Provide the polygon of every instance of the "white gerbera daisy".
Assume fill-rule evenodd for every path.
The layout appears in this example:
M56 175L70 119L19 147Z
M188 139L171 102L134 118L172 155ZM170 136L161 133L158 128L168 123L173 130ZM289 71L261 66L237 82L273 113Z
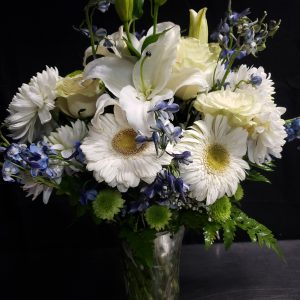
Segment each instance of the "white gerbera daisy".
M24 84L19 88L19 92L14 96L12 101L9 106L8 111L10 114L5 121L11 133L12 138L17 139L21 139L21 142L32 141L48 128L45 124L49 125L52 118L50 111L55 107L54 101L56 97L56 84L59 78L58 71L56 68L51 68L47 67L42 73L39 73L30 80L29 84Z
M45 139L53 145L53 149L61 151L61 153L62 157L67 158L71 156L74 151L75 145L77 143L82 141L86 136L88 131L86 125L83 121L79 120L78 119L75 123L71 122L71 126L66 125L59 128L54 132L53 132Z
M245 169L249 169L248 163L242 159L246 153L247 147L247 131L240 127L232 128L228 125L228 120L226 116L219 115L215 117L206 114L205 120L195 122L191 129L186 131L180 143L175 146L175 152L191 151L193 163L186 165L181 165L180 170L183 180L190 185L190 190L192 194L198 201L202 201L206 199L206 203L209 205L215 202L216 200L225 195L231 196L236 192L239 182L245 179Z
M170 163L171 159L169 155L165 154L161 157L157 157L154 144L151 142L143 144L139 146L135 143L136 132L119 113L117 118L112 114L99 115L99 124L101 124L101 129L90 126L88 135L82 143L81 148L86 157L87 163L87 169L93 172L95 179L99 182L105 181L110 187L117 187L119 191L126 192L129 187L137 187L141 180L149 183L153 182L158 172L162 169L162 165L166 165Z

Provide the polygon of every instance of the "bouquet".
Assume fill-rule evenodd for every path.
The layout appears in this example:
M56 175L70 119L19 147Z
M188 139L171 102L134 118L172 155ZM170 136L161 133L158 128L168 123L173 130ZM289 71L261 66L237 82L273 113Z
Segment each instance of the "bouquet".
M252 20L249 8L239 13L232 10L230 1L224 17L217 28L209 33L206 17L206 7L198 11L190 10L190 23L188 33L183 33L179 26L171 22L158 22L159 10L168 0L150 0L150 12L146 11L143 0L90 0L85 8L85 19L77 29L90 40L90 47L85 51L82 70L72 70L63 77L55 67L48 67L21 86L8 107L8 115L4 122L8 136L1 133L2 175L4 181L20 184L25 192L34 199L41 195L46 205L53 193L67 196L77 215L89 214L97 223L108 222L117 227L127 259L125 264L129 293L132 299L174 299L178 293L178 255L184 227L203 233L205 245L209 247L218 239L223 239L226 248L232 244L237 228L246 231L252 241L268 247L281 255L277 242L270 230L245 214L241 208L244 180L269 182L263 173L274 170L274 159L280 158L284 143L300 137L300 118L283 120L285 108L277 106L274 100L274 82L262 67L249 67L241 62L248 55L256 56L266 48L267 40L275 35L281 21L268 21L265 13L261 18ZM93 25L93 18L110 10L113 5L120 19L120 26L118 32L110 33ZM147 12L152 16L153 25L147 31L137 32L135 27Z

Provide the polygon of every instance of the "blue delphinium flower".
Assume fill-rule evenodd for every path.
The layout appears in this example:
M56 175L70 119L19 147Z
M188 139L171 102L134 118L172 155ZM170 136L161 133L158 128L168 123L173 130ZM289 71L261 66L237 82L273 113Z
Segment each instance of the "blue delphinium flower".
M69 157L65 158L65 160L69 160L74 158L79 162L82 164L84 164L86 160L86 158L80 147L81 146L81 142L77 141L78 142L75 142L74 146L75 150Z
M158 203L168 205L172 207L176 206L181 201L185 201L189 190L189 186L179 177L175 177L169 170L163 169L157 176L153 183L141 189L141 192L145 197L147 199L158 202Z
M104 1L100 1L98 4L97 8L100 12L104 13L107 12L110 6L110 4L114 4L115 0L102 0Z
M173 161L178 165L180 163L187 165L188 165L193 162L192 158L191 157L191 152L189 151L184 151L184 152L177 154L172 153L171 156L173 156Z
M88 189L90 190L85 190L81 192L80 200L79 200L81 205L87 205L89 202L94 201L98 193L97 190L93 189Z
M298 117L286 123L285 128L286 126L286 131L288 135L287 139L289 142L294 140L296 139L300 139L300 117Z

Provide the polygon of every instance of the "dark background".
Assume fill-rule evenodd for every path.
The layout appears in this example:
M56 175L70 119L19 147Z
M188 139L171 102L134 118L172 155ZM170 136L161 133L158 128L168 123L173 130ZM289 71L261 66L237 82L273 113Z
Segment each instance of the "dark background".
M40 290L42 299L50 298L51 290L57 291L67 283L73 288L69 295L64 294L64 299L88 299L96 287L90 287L91 278L97 276L97 268L114 269L114 264L102 258L95 259L97 250L105 251L115 244L112 231L106 226L95 226L89 218L83 218L75 222L65 199L52 198L47 206L39 199L33 202L15 185L0 182L0 269L3 275L2 286L10 293L5 299L13 299L19 289L37 297ZM56 66L62 76L81 68L84 51L88 45L88 40L73 29L72 25L78 26L83 18L83 8L87 1L73 1L32 1L6 2L6 7L1 8L0 84L1 120L6 117L6 109L17 89L23 82L27 83L31 77L48 66ZM261 16L266 9L270 18L282 19L281 28L276 36L269 41L267 49L256 59L249 59L245 61L248 65L263 66L267 72L271 72L276 88L276 101L278 105L287 107L286 119L300 115L300 33L298 0L279 1L269 0L233 0L233 8L238 11L251 7L254 16ZM277 168L274 173L268 175L274 184L246 183L246 197L243 202L243 209L251 216L269 227L279 239L300 239L300 201L298 193L299 188L300 152L296 149L299 143L293 142L285 146L282 159L276 162ZM206 5L210 32L216 27L226 8L227 0L169 0L161 10L159 20L172 20L187 30L189 21L188 8L197 10ZM95 19L99 27L105 27L109 33L116 31L119 24L112 6L108 14L97 14ZM200 243L201 238L188 232L185 238L186 243ZM148 28L149 20L137 25L139 29ZM113 272L108 272L106 280L117 280ZM80 290L83 298L76 298L76 287L83 286ZM241 234L237 236L238 241L244 240L245 236ZM18 285L21 281L27 285ZM103 278L99 277L100 285Z

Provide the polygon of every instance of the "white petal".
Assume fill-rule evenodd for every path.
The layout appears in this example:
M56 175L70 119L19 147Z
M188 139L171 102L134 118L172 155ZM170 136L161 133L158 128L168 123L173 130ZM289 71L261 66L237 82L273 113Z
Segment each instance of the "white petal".
M132 77L133 63L127 60L116 57L102 57L91 62L87 65L84 71L84 79L98 78L102 80L107 88L118 98L123 87L132 84Z
M98 99L96 103L96 112L92 120L91 119L91 124L93 125L95 129L101 130L101 125L100 118L99 118L104 112L105 107L109 106L110 105L118 105L118 103L115 99L111 98L109 94L102 94Z
M153 115L147 112L151 109L151 101L145 101L142 95L139 95L137 91L131 86L126 86L121 92L119 102L121 108L125 111L128 122L134 129L140 131L146 135L150 135L150 126L154 125L155 121Z
M181 72L176 72L172 73L172 75L168 83L167 84L167 88L173 90L174 94L178 91L179 91L178 96L183 99L188 99L193 97L196 96L197 92L202 91L207 89L209 85L208 84L203 75L198 69L183 69L179 71ZM186 90L181 88L186 87Z
M156 43L151 44L144 49L144 54L140 60L135 64L133 72L133 77L134 85L136 89L145 94L150 98L159 93L166 85L169 80L172 71L172 67L176 59L177 49L177 44L179 43L180 35L180 26L175 26L166 32L160 37ZM151 52L151 56L144 59L146 52Z

